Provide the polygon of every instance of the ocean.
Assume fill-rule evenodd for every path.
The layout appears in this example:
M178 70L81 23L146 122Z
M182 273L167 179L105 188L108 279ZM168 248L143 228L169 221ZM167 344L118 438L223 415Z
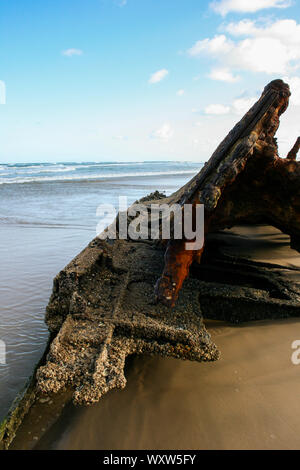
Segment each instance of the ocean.
M203 166L199 163L162 161L156 162L50 163L0 164L0 257L1 261L0 280L0 341L4 341L6 348L6 364L0 364L0 419L4 416L17 393L24 385L35 364L39 359L44 349L48 335L44 319L45 310L51 291L53 277L96 236L96 227L100 220L96 215L97 207L101 204L112 204L117 207L119 196L127 196L129 204L157 189L168 195L183 185Z

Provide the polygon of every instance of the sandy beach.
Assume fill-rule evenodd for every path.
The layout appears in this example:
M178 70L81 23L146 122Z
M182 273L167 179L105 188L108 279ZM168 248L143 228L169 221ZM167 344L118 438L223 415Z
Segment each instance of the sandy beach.
M39 408L39 414L26 419L11 448L60 449L294 449L299 448L300 421L298 416L300 384L299 380L300 368L291 361L293 340L300 339L300 319L288 319L276 321L264 321L235 325L208 320L204 323L222 352L221 360L214 363L202 364L164 358L136 357L129 360L127 366L127 386L122 392L114 391L103 397L99 403L91 407L75 407L71 403L67 405L55 424L47 432L43 431L43 406L47 414L47 403ZM289 239L278 230L268 226L236 227L231 230L224 250L229 253L286 266L300 267L300 256L289 248Z
M200 364L168 359L142 357L134 359L127 369L128 385L124 391L111 393L103 398L100 403L90 408L82 409L69 405L57 423L39 442L35 449L250 449L298 449L300 444L299 431L299 367L291 363L291 342L300 335L300 320L284 320L277 322L264 322L236 327L212 322L207 325L222 352L222 358L218 363ZM22 443L16 441L13 448L22 447Z

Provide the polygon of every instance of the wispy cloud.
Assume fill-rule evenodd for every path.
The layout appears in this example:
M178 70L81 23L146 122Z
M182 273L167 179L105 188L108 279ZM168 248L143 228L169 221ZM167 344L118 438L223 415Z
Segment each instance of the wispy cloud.
M174 133L174 131L169 122L165 122L161 127L154 131L152 133L150 137L152 138L159 139L159 140L167 142L168 141L173 137Z
M72 48L70 48L62 51L62 55L69 57L76 55L78 56L83 54L83 51L80 49Z
M179 89L176 93L177 96L183 96L185 94L185 90L183 89Z
M220 115L231 114L242 115L246 113L250 108L257 100L259 98L256 96L250 97L242 97L236 98L233 102L231 106L226 105L222 104L209 104L204 110L205 115Z
M150 76L149 81L150 84L154 84L159 82L163 80L169 73L167 69L162 69L157 71Z
M222 115L227 114L230 112L230 108L231 107L220 104L210 104L204 109L204 113L208 115Z
M246 12L253 13L264 9L275 8L288 8L291 4L291 0L220 0L211 2L210 6L215 12L224 16L231 12L248 13Z
M233 75L231 71L227 68L215 68L210 72L209 77L210 78L214 80L228 82L228 83L232 83L236 82L241 78L237 75Z

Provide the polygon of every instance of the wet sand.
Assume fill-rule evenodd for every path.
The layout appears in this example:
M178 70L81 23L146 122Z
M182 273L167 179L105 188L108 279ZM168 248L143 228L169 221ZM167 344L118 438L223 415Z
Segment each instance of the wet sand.
M187 362L167 358L135 357L129 361L127 369L128 386L122 391L114 391L106 395L96 406L84 408L67 405L59 419L37 442L34 449L298 449L300 445L300 365L294 365L290 359L293 352L291 345L294 340L300 339L300 318L276 321L264 321L234 326L222 322L206 321L207 326L222 353L220 361L206 364ZM224 247L225 251L258 260L289 266L300 267L300 255L289 247L289 239L276 229L261 226L251 228L241 227L233 229ZM11 448L29 448L26 433L32 433L29 421ZM300 278L298 272L294 272L294 277Z
M269 322L237 327L211 322L211 331L222 352L222 358L218 363L204 364L185 362L173 359L141 357L135 358L129 367L127 388L121 392L115 391L104 397L101 402L91 408L79 408L69 405L57 423L38 443L36 449L277 449L294 449L300 447L300 406L299 402L300 384L300 367L291 363L291 342L300 336L300 320L286 320L273 323Z

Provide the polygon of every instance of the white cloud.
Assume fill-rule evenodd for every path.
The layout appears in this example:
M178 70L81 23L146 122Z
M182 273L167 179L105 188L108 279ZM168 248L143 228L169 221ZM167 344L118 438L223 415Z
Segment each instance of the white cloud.
M183 89L179 89L176 93L177 96L183 96L185 94L185 90Z
M151 135L152 138L155 138L166 142L170 140L173 136L174 135L174 131L171 126L170 123L166 122L158 129L154 131Z
M84 52L80 49L70 48L71 49L67 49L63 51L62 50L62 55L70 57L76 55L82 55L83 53Z
M159 82L165 78L169 73L167 69L161 69L151 75L149 81L150 84L154 84Z
M240 39L232 39L223 34L217 35L212 38L206 38L196 42L188 52L192 56L197 56L206 55L221 63L220 67L232 70L240 70L270 74L287 74L300 66L300 25L295 20L289 19L275 21L258 27L256 21L244 20L237 23L230 23L224 28L232 37L244 36L248 36Z
M225 30L232 36L247 36L261 38L265 38L267 37L279 40L284 44L291 46L294 45L299 45L300 35L300 25L293 19L278 20L272 23L265 23L265 25L257 26L257 22L245 19L236 23L232 22L225 26Z
M300 77L296 76L291 76L293 77L283 77L284 81L289 84L291 92L290 103L291 105L300 106ZM299 117L298 115L298 119L299 121Z
M231 83L237 82L240 78L238 75L234 76L228 68L215 68L210 72L209 77L210 78L214 80L222 81L226 82Z
M233 46L233 43L227 39L225 35L216 35L213 39L205 38L207 39L197 41L192 48L189 49L188 52L191 56L197 56L204 52L213 55L217 55L230 52Z
M236 23L233 22L228 24L224 27L225 31L234 36L252 35L256 35L258 31L258 29L256 26L254 21L248 19L244 19Z
M258 97L249 97L245 98L238 98L233 101L232 110L235 114L242 115L246 113L253 105L258 99Z
M241 97L234 100L232 105L230 106L222 104L210 104L204 109L204 113L208 115L224 115L229 114L244 115L253 105L258 99L258 97ZM198 123L195 124L198 125Z
M220 104L210 104L204 109L204 113L210 115L222 115L227 114L230 112L230 108L231 107Z
M292 2L289 0L221 0L217 1L213 1L210 5L213 10L223 16L227 15L230 12L236 12L245 13L247 12L252 13L256 12L260 10L271 8L286 8L290 6Z

